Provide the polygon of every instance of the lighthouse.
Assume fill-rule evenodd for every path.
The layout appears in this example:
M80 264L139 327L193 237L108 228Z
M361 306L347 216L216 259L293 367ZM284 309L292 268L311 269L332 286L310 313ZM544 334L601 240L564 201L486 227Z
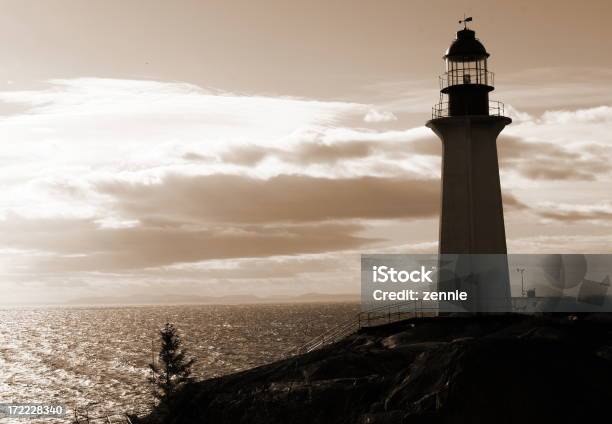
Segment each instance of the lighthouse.
M445 72L439 77L440 87L440 100L432 109L432 119L425 124L435 132L442 142L441 209L439 236L439 252L442 257L454 255L453 268L440 273L439 290L466 289L470 296L470 302L465 304L468 310L481 312L492 311L504 311L510 307L510 293L506 253L507 253L496 141L499 134L512 120L504 115L503 103L490 100L489 95L494 89L494 76L488 65L489 54L474 32L466 26L471 18L460 21L464 25L444 55Z

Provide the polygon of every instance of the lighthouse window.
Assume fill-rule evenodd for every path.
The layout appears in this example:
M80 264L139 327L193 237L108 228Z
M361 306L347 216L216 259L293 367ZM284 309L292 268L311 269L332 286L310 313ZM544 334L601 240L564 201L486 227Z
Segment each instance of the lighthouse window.
M446 63L446 73L444 78L445 86L448 86L464 84L484 84L488 85L492 84L492 75L487 70L487 63L486 58L478 59L469 58L457 59L458 58L452 59L447 58Z

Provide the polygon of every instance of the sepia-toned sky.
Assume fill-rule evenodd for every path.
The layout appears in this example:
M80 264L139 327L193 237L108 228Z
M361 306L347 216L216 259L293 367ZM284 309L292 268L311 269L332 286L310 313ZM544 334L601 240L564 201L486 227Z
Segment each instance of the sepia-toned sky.
M612 233L612 5L611 1L479 1L217 0L129 1L3 0L0 7L0 304L59 302L85 297L175 293L213 296L248 294L261 296L359 292L359 254L366 252L436 252L440 191L440 142L424 125L437 98L437 76L442 70L442 55L454 37L464 13L474 17L473 27L491 54L489 67L496 73L494 99L503 100L513 121L498 142L508 242L510 253L578 252L609 253Z

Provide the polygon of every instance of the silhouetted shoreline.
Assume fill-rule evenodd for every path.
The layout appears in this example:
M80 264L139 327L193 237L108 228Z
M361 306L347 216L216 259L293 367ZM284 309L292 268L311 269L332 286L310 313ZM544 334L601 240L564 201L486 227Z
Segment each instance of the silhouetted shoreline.
M162 422L173 423L213 422L218 423L438 423L489 422L502 423L536 422L588 422L599 414L606 413L612 393L612 317L606 315L571 317L558 315L548 316L499 315L495 316L446 317L412 319L372 328L365 328L337 343L315 351L242 372L189 384L181 391L171 412ZM155 413L138 421L144 423L158 422Z

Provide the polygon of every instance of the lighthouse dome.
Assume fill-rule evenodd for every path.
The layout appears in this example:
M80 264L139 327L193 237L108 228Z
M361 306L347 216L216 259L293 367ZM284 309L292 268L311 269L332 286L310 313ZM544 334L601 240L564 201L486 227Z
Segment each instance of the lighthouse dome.
M446 51L444 58L452 60L455 59L464 61L467 60L475 60L490 57L484 46L475 36L475 31L468 29L463 29L457 32L457 37Z

